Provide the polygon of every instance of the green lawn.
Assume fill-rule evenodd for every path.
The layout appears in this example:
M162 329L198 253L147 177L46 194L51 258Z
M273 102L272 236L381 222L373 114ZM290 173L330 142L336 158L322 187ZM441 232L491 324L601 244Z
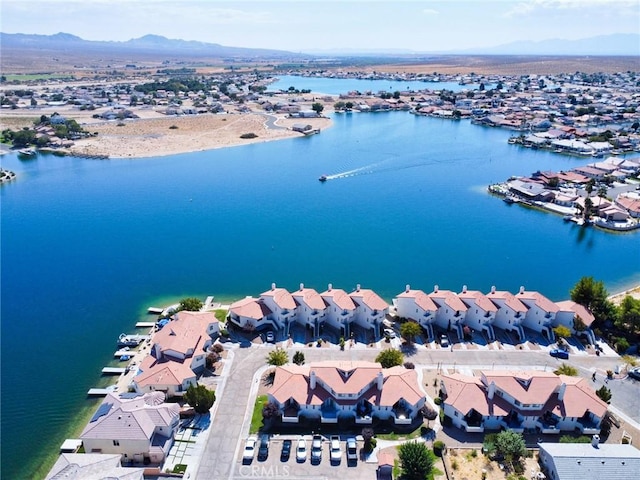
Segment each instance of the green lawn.
M265 395L259 395L256 399L250 427L250 433L253 434L258 433L263 426L263 420L262 411L264 406L268 401L268 397Z
M12 81L30 81L44 79L73 79L74 77L69 75L57 74L46 74L13 74L5 75L7 82Z
M421 425L412 432L404 433L396 433L394 432L386 434L377 434L374 436L378 439L389 440L410 440L418 438L423 434L422 428L427 428L423 426L425 425Z
M228 312L226 309L216 309L214 313L216 318L219 322L223 323L226 321L226 317Z

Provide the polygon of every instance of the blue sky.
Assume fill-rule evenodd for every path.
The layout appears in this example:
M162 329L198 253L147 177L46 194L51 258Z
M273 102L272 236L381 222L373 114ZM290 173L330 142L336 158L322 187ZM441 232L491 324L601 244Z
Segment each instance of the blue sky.
M51 34L62 32L74 34L89 40L110 40L123 41L149 34L215 43L229 46L273 48L294 51L307 51L315 49L355 49L359 50L402 49L417 51L441 51L501 45L515 41L557 39L572 40L615 33L640 33L640 9L638 0L419 0L396 1L334 0L247 1L187 0L2 0L0 14L0 30L6 33L26 33Z

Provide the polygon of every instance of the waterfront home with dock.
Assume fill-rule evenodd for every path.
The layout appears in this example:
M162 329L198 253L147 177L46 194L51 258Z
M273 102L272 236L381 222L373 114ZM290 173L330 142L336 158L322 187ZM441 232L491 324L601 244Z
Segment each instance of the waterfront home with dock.
M515 297L527 307L527 310L522 325L533 330L541 333L545 335L550 342L555 340L553 329L555 325L555 317L559 309L557 305L546 297L538 292L534 291L526 291L522 285Z
M358 284L355 290L349 294L356 307L354 316L354 320L357 324L370 331L374 338L379 338L381 332L382 324L389 310L389 304L372 290L368 289L364 289Z
M507 291L497 291L493 285L490 292L487 296L498 308L494 321L495 326L508 331L513 331L517 334L519 341L525 341L525 336L522 324L528 308L517 298L511 293Z
M468 432L483 432L487 430L506 429L521 433L526 430L549 434L578 431L584 434L596 434L600 432L601 423L607 411L607 404L600 399L590 387L586 379L533 370L534 371L482 371L479 377L456 374L446 374L442 376L441 385L444 414L451 419L453 425Z
M470 328L475 330L484 331L489 341L493 341L496 339L493 327L493 323L498 310L497 306L482 293L480 291L468 290L466 285L464 285L462 291L458 296L468 308L464 320L464 324Z
M138 394L108 394L80 435L86 453L121 454L123 464L161 465L170 450L179 422L179 405L175 403L164 403L165 395L159 391L142 395Z
M207 350L212 343L214 336L219 333L219 323L212 312L199 312L181 311L176 313L173 320L155 334L150 353L141 363L137 374L133 380L133 386L137 392L142 393L157 391L164 391L169 397L183 395L190 385L195 385L197 374L204 370Z
M459 339L463 339L463 322L468 309L467 305L453 292L448 290L441 290L438 285L434 285L434 291L428 295L438 308L436 314L435 322L439 327L448 331L453 329L456 333Z
M410 425L418 415L421 407L425 404L426 396L420 385L416 371L401 366L385 369L378 363L361 361L344 362L326 361L299 366L295 365L287 365L276 368L273 385L268 392L269 401L278 406L283 423L298 423L303 420L313 420L325 423L352 422L356 424L372 424L374 420L388 421L396 425Z

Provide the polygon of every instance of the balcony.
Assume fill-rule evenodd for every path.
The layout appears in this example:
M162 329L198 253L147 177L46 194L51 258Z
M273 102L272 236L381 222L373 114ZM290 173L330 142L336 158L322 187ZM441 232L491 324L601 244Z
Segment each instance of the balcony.
M577 421L577 426L582 434L588 435L599 434L600 432L600 424L593 421L589 419L582 418Z
M365 402L357 405L355 415L355 424L372 424L372 407L369 402Z
M320 410L321 412L321 423L338 423L338 409L332 401L331 403L325 404L322 405Z
M299 413L300 409L298 406L290 405L285 408L282 415L282 423L299 423Z
M403 403L397 402L394 406L392 410L392 414L394 415L394 420L395 424L400 425L407 425L412 423L411 413L410 409L405 407Z

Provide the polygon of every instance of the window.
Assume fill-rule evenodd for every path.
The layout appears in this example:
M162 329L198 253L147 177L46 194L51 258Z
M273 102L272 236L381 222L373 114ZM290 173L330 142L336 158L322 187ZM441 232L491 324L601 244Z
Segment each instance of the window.
M119 445L119 440L113 440L113 445L115 446L119 446L120 444Z

